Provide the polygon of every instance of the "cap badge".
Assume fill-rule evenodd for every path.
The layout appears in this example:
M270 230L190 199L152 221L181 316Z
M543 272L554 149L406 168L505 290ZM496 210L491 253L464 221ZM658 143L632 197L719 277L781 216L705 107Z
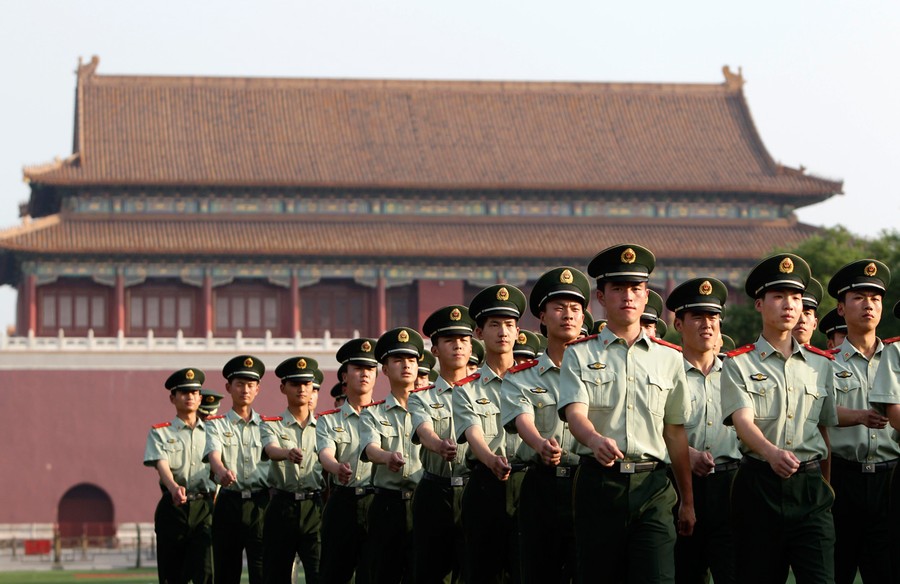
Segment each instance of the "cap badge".
M790 257L785 257L779 265L779 270L781 273L788 274L792 273L794 269L794 264Z
M215 401L215 397L211 395L209 395L204 397L204 402L207 403L212 403Z
M509 299L509 294L508 290L504 287L502 287L497 291L496 298L497 300L506 301Z
M370 341L365 341L361 344L360 348L363 352L367 352L365 353L371 352L372 348L370 343L368 342Z
M606 327L607 323L605 322L601 322L598 326L598 331L603 331Z
M635 262L636 258L636 254L633 249L629 247L624 250L621 254L620 259L622 263L626 264L630 264Z
M752 375L751 374L750 379L754 381L764 381L768 379L768 376L764 374L760 373L756 373Z
M522 332L520 332L517 338L517 344L523 345L527 343L527 339L526 335Z
M402 343L406 343L409 342L409 335L407 331L405 330L401 330L398 335L398 341Z
M561 273L559 279L561 283L568 284L572 284L574 279L572 272L568 269L564 269Z
M449 317L451 321L457 321L461 320L462 315L460 310L457 308L455 308L450 312Z
M699 288L700 295L708 295L712 294L713 288L709 281L703 281Z
M297 364L297 368L300 369L306 369L307 367L307 363L304 358L303 360L302 358L298 360Z
M425 361L424 360L424 353L418 357L418 361L421 362Z
M194 371L190 369L189 368L185 374L185 378L190 381L194 379L195 377Z
M864 272L866 276L870 277L874 277L877 273L877 267L875 263L870 263L864 268Z

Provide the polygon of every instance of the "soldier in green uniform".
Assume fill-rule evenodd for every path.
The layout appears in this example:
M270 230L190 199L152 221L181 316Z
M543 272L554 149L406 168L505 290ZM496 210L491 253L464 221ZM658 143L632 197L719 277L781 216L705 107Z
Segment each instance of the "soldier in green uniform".
M174 372L166 381L165 386L170 392L169 398L176 411L176 416L172 421L154 425L149 433L145 450L144 465L156 468L163 493L155 511L155 530L157 537L158 563L158 576L161 583L176 584L189 582L208 584L212 582L212 542L211 538L212 506L215 485L210 478L208 465L202 461L206 439L204 422L198 419L197 411L200 404L200 388L206 376L200 369L188 368Z
M884 346L876 375L869 396L870 403L889 418L891 426L895 431L894 438L896 439L900 430L900 341L900 336L883 340ZM900 582L900 540L893 533L889 538L890 543L891 575L889 582ZM892 504L890 512L893 527L897 525L896 515L900 496L900 477L897 465L892 472L890 496ZM900 301L893 306L893 316L900 319Z
M324 484L316 453L316 422L311 402L316 392L314 382L318 364L313 358L296 356L287 359L278 365L274 373L281 379L280 390L287 400L287 407L280 417L260 427L263 450L263 460L270 460L269 483L272 490L272 498L267 509L264 526L265 564L266 582L291 584L295 555L299 556L307 584L320 582L319 571L321 540L322 491Z
M802 295L803 310L797 324L791 334L797 341L801 345L810 343L813 335L818 325L818 321L816 313L824 293L824 289L819 281L810 277L810 281Z
M413 530L411 502L415 488L423 473L419 444L413 442L415 430L408 404L410 394L415 389L419 359L424 352L424 344L421 336L413 329L400 327L388 331L381 336L375 346L375 357L382 365L382 371L389 381L391 391L385 399L365 406L361 416L361 431L362 459L373 463L373 483L375 492L368 514L369 530L363 562L369 572L367 581L379 583L412 582L412 540Z
M342 583L352 581L367 535L366 517L374 492L371 482L371 463L362 460L360 417L363 407L371 403L377 371L377 361L374 356L375 339L359 338L347 342L338 349L336 357L344 371L342 379L345 388L347 399L340 408L324 412L319 416L316 431L318 455L323 469L332 475L331 493L324 509L322 521L322 551L320 570L323 582Z
M730 487L741 457L734 428L721 424L721 376L722 362L717 355L721 337L720 328L721 316L727 297L727 287L716 278L696 278L684 282L673 290L666 300L666 308L675 314L674 327L681 334L685 371L691 407L685 426L688 439L696 522L693 534L688 537L678 536L675 547L676 583L704 583L709 581L710 571L716 583L725 584L735 582L734 549L730 520Z
M202 420L205 420L209 417L217 414L219 405L224 396L212 390L201 387L200 392L201 402L197 412L198 417Z
M510 444L500 421L500 388L503 377L514 364L512 350L519 331L517 324L526 303L524 294L513 286L499 284L482 289L470 303L469 312L476 324L475 332L485 343L485 362L479 371L462 381L459 388L453 392L453 413L458 443L468 443L467 462L473 471L464 492L462 502L462 520L466 543L463 563L466 582L487 582L502 581L510 568L513 538L511 510L508 500L514 498L515 493L507 493L507 481L514 469L507 457Z
M656 260L650 251L636 244L621 244L600 251L588 265L588 274L597 280L597 299L607 312L608 324L597 336L585 337L570 344L564 353L560 369L560 399L557 411L576 439L580 465L575 477L573 503L579 581L592 581L600 574L609 581L666 582L673 581L675 530L671 511L678 498L665 470L670 459L681 496L678 518L678 532L688 536L694 527L694 514L687 440L684 427L688 405L683 359L676 347L646 334L640 323L648 297L647 282Z
M825 335L827 339L827 348L830 352L836 350L843 342L847 334L847 326L843 317L839 315L836 307L830 311L820 320L818 325L819 331Z
M520 536L521 582L571 582L575 574L575 552L572 510L572 483L579 457L574 453L575 441L567 425L559 419L556 408L559 398L559 367L566 344L581 336L586 306L590 297L590 285L585 275L575 268L559 267L544 273L536 283L528 300L531 313L539 318L548 338L547 351L538 358L512 367L504 378L501 388L501 421L508 432L519 434L522 439L517 456L530 466L522 482L518 513Z
M647 335L662 339L668 331L667 323L661 317L663 309L663 301L660 295L655 291L648 289L648 299L641 317L641 326Z
M869 396L884 346L875 331L881 319L883 297L890 282L890 272L887 266L877 260L865 259L847 264L833 275L828 285L828 294L838 300L837 310L847 324L847 336L834 354L833 380L838 419L842 427L829 430L832 459L831 484L836 495L832 510L836 538L835 551L835 583L853 583L858 570L866 582L896 581L891 572L891 563L896 557L890 552L895 551L893 529L900 521L900 499L893 503L890 494L892 474L900 459L900 446L892 437L892 430L887 427L888 419L869 405Z
M802 294L810 278L809 265L799 256L783 253L764 259L748 275L745 288L761 315L762 332L756 343L732 351L724 363L722 377L722 413L726 424L735 425L744 457L732 487L732 513L736 547L739 551L736 561L738 582L785 582L791 567L797 582L832 582L834 573L834 528L831 512L834 496L823 473L822 463L828 458L826 427L836 425L837 419L833 393L831 356L808 345L802 346L790 335L802 312ZM764 554L746 552L761 547Z
M413 546L415 572L413 582L428 584L459 582L461 573L460 564L464 548L461 520L461 497L470 472L464 462L466 444L457 444L452 407L452 395L461 381L469 375L467 368L472 348L472 336L475 326L466 306L450 305L434 311L423 324L423 333L431 338L432 351L440 365L440 374L433 386L412 393L409 400L409 410L413 417L414 439L422 445L421 453L424 470L413 499L413 530L416 535Z
M467 364L467 374L470 375L477 372L484 362L484 353L485 353L483 341L473 338L471 340L471 354Z
M232 408L227 414L209 417L207 421L207 437L204 457L221 488L216 499L213 520L213 548L216 583L229 584L240 582L242 570L242 552L246 550L250 584L262 583L263 579L263 546L262 542L264 515L269 499L267 478L269 464L262 461L260 426L267 422L251 408L260 388L260 381L266 370L261 360L251 355L241 355L228 361L221 372L226 379L225 389L232 399Z
M419 359L418 366L416 384L416 390L430 386L432 382L431 375L436 364L436 358L431 352L425 351Z
M515 342L513 353L515 364L519 364L525 362L533 360L537 356L541 343L540 338L537 334L530 331L520 330Z

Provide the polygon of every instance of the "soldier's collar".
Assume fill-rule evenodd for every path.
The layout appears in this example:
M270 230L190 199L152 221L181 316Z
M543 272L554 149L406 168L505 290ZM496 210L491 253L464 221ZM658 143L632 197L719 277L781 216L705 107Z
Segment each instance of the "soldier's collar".
M844 338L839 348L840 349L836 355L842 357L844 361L847 361L856 355L859 355L865 359L867 358L850 342L849 336ZM882 340L880 338L876 338L876 344L875 355L881 353L884 347Z
M481 373L480 381L482 385L486 385L495 379L501 380L500 376L495 373L486 362L485 362L479 370L480 375Z
M770 357L775 354L779 354L765 338L761 333L755 345L755 349L761 359L765 359ZM792 336L791 341L791 356L799 353L801 357L805 360L805 357L800 349L801 349L801 345Z
M537 367L539 375L543 375L545 372L553 370L559 370L559 367L553 363L552 359L550 358L546 352L537 357L538 363Z
M301 425L301 422L295 418L287 407L284 412L281 414L282 422L285 426L296 425ZM307 420L307 424L315 426L316 418L315 412L311 412Z
M397 400L393 393L389 392L386 397L385 400L386 409L391 409L395 407L403 407Z
M721 359L716 355L712 368L710 369L710 373L719 371L722 369L723 363ZM696 370L699 372L700 370L696 367L689 361L685 358L683 358L684 364L685 372L688 372L692 370Z

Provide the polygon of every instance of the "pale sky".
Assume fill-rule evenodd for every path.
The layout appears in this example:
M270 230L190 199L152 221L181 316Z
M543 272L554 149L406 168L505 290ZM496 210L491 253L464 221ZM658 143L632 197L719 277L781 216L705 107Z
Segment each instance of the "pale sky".
M775 160L829 178L843 179L845 195L797 212L801 221L820 226L842 225L866 237L900 226L900 199L893 165L900 165L900 116L897 112L900 80L895 71L900 48L900 2L883 0L850 3L827 0L813 2L757 0L753 3L644 1L640 2L572 1L406 0L310 2L306 1L159 1L142 3L111 0L3 2L0 8L0 46L8 68L0 89L0 229L18 224L18 204L28 199L28 188L22 181L22 167L71 154L76 63L79 57L100 56L99 74L135 74L303 77L545 80L721 83L723 65L743 68L747 101L762 139ZM14 322L15 292L7 286L0 288L0 327Z

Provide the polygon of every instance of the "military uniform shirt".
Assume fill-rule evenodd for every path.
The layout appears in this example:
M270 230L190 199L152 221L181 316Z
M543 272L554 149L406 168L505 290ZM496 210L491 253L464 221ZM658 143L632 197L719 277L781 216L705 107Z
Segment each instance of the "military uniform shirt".
M206 442L206 427L204 422L198 419L193 429L176 417L168 426L150 429L145 449L144 462L145 466L155 466L156 461L167 460L175 481L179 485L184 487L189 492L213 492L216 487L210 476L209 464L202 461Z
M689 445L699 451L710 452L715 464L720 464L741 459L736 431L733 426L726 426L722 422L721 406L722 402L721 387L721 378L722 362L717 356L715 362L708 375L704 374L685 359L684 364L690 402L688 419L685 424Z
M371 405L364 408L360 418L361 452L362 460L369 460L364 450L368 444L374 444L386 452L402 452L405 463L399 472L393 472L384 465L373 465L373 476L372 483L375 487L398 490L412 490L419 481L423 473L423 469L420 454L420 446L412 442L414 428L411 414L396 399L393 394L388 394L387 398L381 403Z
M480 377L454 389L452 393L453 414L458 443L467 442L465 431L472 426L479 426L482 430L486 444L495 455L506 456L506 433L500 423L499 392L501 380L486 364L478 371ZM479 461L470 447L466 454L466 461L470 466Z
M857 350L846 337L840 347L840 351L834 354L835 360L832 364L834 374L833 381L836 406L859 410L869 410L869 394L876 375L884 345L879 339L875 352L870 360ZM889 424L885 429L867 428L864 424L846 427L837 427L829 430L832 455L842 459L859 462L883 462L900 458L900 445L892 438L893 431Z
M685 423L688 405L686 383L682 353L652 340L644 333L630 346L607 326L595 337L577 342L566 348L560 368L560 400L558 408L559 417L565 421L565 407L573 403L582 403L588 406L588 418L598 433L614 440L626 459L632 461L651 459L668 462L667 448L662 435L664 424L681 425ZM576 455L593 456L592 450L576 441Z
M339 463L349 463L352 472L350 481L344 486L353 487L364 487L371 486L371 463L361 460L360 437L360 416L353 408L347 400L342 406L339 411L321 416L316 427L316 441L318 453L328 449L334 450L334 456Z
M303 455L302 461L299 465L289 461L270 461L269 484L274 488L295 493L311 490L321 490L325 484L316 450L316 418L311 412L305 429L288 408L281 414L282 421L267 421L261 427L261 438L263 449L270 444L288 450L299 447ZM269 460L264 450L262 456L264 460Z
M236 491L264 489L268 487L267 478L270 463L261 461L262 447L260 432L260 425L264 423L257 412L253 411L249 421L245 421L233 410L229 410L224 416L207 419L207 439L203 459L207 461L210 452L219 451L223 465L235 474L236 481L224 489Z
M885 414L884 404L900 404L900 342L890 342L884 344L875 378L869 396L869 403L873 405L875 409ZM896 440L899 434L892 432L893 436Z
M560 370L545 352L535 360L535 365L524 369L508 372L503 380L501 388L501 422L509 433L517 433L515 425L516 418L522 414L533 415L535 427L542 437L546 439L555 438L562 451L560 465L576 465L580 457L574 453L575 440L568 428L568 424L560 419L557 412L559 397ZM541 457L522 439L516 457L523 462L541 462Z
M439 376L433 386L426 389L413 391L409 397L408 408L412 417L412 423L414 432L413 443L419 443L418 437L415 433L422 423L429 423L434 431L441 440L447 439L456 440L452 407L452 395L455 389L451 384ZM420 451L423 466L425 471L446 478L453 476L464 476L469 474L469 468L462 463L465 457L468 444L458 444L456 457L453 463L444 460L440 455L423 447Z
M828 458L827 447L817 426L835 426L838 420L834 403L831 361L799 345L796 340L792 340L792 353L787 360L761 336L751 351L728 358L724 363L722 377L722 413L727 424L731 424L731 415L740 408L749 408L753 411L754 421L766 438L778 448L793 452L800 462ZM761 460L760 456L752 451L742 441L741 450L744 454Z

